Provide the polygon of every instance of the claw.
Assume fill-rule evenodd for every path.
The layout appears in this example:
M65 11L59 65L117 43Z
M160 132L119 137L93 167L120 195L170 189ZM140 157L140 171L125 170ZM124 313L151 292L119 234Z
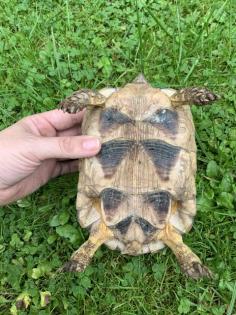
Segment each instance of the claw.
M106 99L106 97L96 91L84 89L82 89L75 92L64 100L60 102L59 107L59 108L63 110L63 112L67 112L73 114L77 112L82 110L88 106L95 106L103 107L105 103Z
M176 91L176 93L171 96L171 101L173 106L175 107L188 104L188 105L192 104L199 105L206 105L211 104L211 103L220 99L220 97L216 94L205 88L201 88L193 87L191 88L184 88L178 91Z
M83 272L85 270L86 266L87 265L83 265L79 263L77 262L79 261L73 260L69 260L69 261L65 263L62 267L57 270L57 273L72 272Z
M194 279L198 279L204 277L211 278L213 277L213 273L205 266L199 262L195 261L194 261L189 264L184 266L181 266L184 273L190 277Z

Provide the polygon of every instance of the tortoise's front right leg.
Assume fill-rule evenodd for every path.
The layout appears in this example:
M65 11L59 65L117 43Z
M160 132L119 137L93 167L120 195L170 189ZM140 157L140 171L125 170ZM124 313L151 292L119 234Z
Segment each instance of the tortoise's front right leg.
M181 235L171 225L167 224L164 230L160 233L159 238L161 240L173 251L184 273L193 278L196 279L203 277L211 277L212 275L211 271L205 266L202 263L198 256L192 252L192 251L188 246L184 244Z
M219 96L214 93L211 91L205 88L193 87L189 88L184 88L180 90L177 91L170 96L172 106L174 107L178 107L178 106L195 104L196 105L206 105L210 104L215 101L219 100Z
M98 106L102 107L105 103L106 99L106 97L97 91L96 90L82 89L75 92L64 100L60 102L59 107L61 109L65 112L71 113L75 113L79 111L80 111L86 107L91 106Z
M82 272L89 264L93 256L98 248L105 242L113 237L113 233L102 221L99 225L92 230L89 238L78 250L73 253L70 259L63 267L58 270L58 272Z

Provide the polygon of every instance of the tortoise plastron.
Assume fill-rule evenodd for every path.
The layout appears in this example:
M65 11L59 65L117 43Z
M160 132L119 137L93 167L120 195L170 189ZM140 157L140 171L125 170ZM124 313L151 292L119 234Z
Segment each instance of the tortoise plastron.
M102 143L101 149L97 156L80 160L80 176L78 185L77 208L79 221L82 227L89 229L90 233L89 239L72 255L71 260L62 267L60 271L83 271L89 263L97 248L102 244L106 244L109 248L120 250L122 254L136 255L158 251L166 245L173 251L184 273L193 278L212 275L209 270L182 240L182 235L191 229L196 210L196 191L195 184L196 162L195 130L189 104L206 105L218 99L217 95L204 88L186 88L179 90L153 88L146 80L143 75L139 75L134 81L119 89L107 88L97 91L84 89L76 92L60 103L60 107L64 112L73 113L87 107L82 127L83 134L99 137Z

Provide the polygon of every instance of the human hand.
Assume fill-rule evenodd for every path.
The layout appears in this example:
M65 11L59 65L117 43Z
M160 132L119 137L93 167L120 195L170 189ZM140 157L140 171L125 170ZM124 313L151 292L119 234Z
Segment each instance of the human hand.
M34 191L46 183L49 179L60 175L78 170L78 158L87 157L94 155L100 150L100 143L97 138L88 136L81 136L80 124L83 118L83 112L75 114L67 114L57 110L53 110L47 112L26 117L16 123L8 128L0 132L0 205L4 205L21 198Z

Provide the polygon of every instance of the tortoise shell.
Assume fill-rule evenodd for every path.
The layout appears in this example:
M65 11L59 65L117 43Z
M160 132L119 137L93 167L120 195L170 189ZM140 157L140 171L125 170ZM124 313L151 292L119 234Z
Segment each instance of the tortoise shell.
M78 186L77 205L78 219L81 226L90 230L90 238L72 256L71 260L63 267L63 271L82 271L88 264L96 249L104 242L109 248L120 250L122 254L136 255L157 251L167 245L172 249L185 273L194 278L205 276L210 276L210 271L203 265L198 257L183 243L181 235L191 229L196 210L196 190L195 186L196 160L195 130L189 105L192 103L198 105L205 105L219 98L207 89L195 88L187 88L180 90L153 88L146 80L143 75L139 75L134 81L119 89L109 88L102 89L98 92L89 90L80 90L61 103L61 108L65 111L72 113L87 107L82 126L82 134L99 137L102 143L101 150L97 156L80 160L80 173Z
M160 89L151 87L147 82L139 83L127 84L124 88L115 91L103 89L99 92L105 95L110 94L105 103L104 108L88 109L85 115L82 130L83 134L97 136L102 140L101 152L95 157L84 159L80 165L80 173L77 202L78 218L82 227L90 227L102 220L114 233L114 238L105 244L112 249L118 249L125 254L136 255L156 251L164 246L163 242L159 240L153 240L153 236L169 222L182 233L187 231L191 228L193 217L196 213L195 198L196 147L194 137L194 127L189 106L184 106L173 108L169 96L175 92L174 90ZM101 205L101 211L98 211L93 201L94 197Z

